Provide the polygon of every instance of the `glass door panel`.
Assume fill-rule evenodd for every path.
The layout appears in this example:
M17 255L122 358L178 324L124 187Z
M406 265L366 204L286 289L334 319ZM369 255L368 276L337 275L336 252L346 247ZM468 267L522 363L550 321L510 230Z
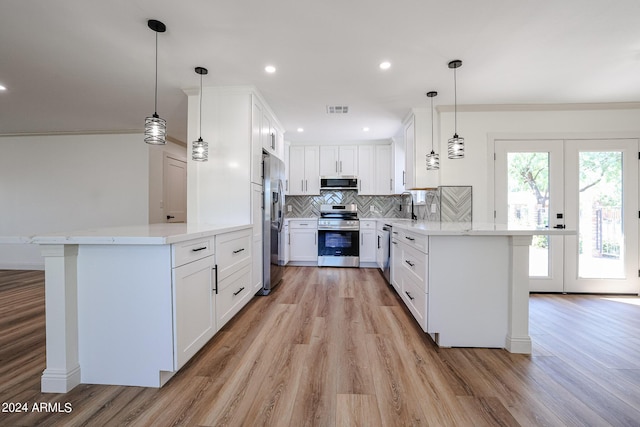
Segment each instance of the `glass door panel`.
M495 149L496 153L495 176L495 218L497 223L526 228L546 229L557 224L557 215L562 214L563 198L562 160L563 156L562 141L512 141L502 140L496 142ZM551 237L547 235L539 235L533 237L529 252L530 262L530 291L563 292L562 260L563 242L561 237Z
M569 249L566 255L565 281L568 292L619 293L638 293L638 169L637 165L638 147L637 140L573 140L566 142L567 162L566 168L567 216L575 221L578 235L565 238Z

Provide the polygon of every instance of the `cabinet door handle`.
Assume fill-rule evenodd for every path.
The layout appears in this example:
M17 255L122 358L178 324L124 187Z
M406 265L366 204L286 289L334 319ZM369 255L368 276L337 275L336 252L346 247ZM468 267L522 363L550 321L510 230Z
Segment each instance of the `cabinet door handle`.
M406 173L407 172L403 171L403 186L407 185L406 184Z
M340 168L339 172L342 173L342 161L338 162L340 163Z
M395 245L397 245L397 242L395 241L390 242Z
M197 252L202 250L206 250L207 248L207 246L203 246L205 247L201 247L192 249L193 252Z
M409 266L414 267L415 265L415 264L408 260L405 260L405 261Z
M174 217L176 216L167 215L166 218L168 220L176 218Z
M339 172L338 166L338 162L336 159L335 166L335 171L338 172Z
M244 248L239 248L241 249L235 250L234 249L233 254L236 254L241 252L245 250Z
M289 191L288 186L288 179L286 179L285 182L285 191L289 192L287 191Z
M363 235L364 234L360 233L361 246L363 246Z
M242 292L242 291L246 288L242 287L236 292L232 294L235 296L236 296Z
M409 292L405 291L405 294L408 296L410 300L414 300L415 298L411 296Z
M381 237L379 234L377 237L377 248L379 249L381 248L380 243Z
M317 245L317 233L315 233L314 236L314 245Z
M217 296L218 292L218 268L217 264L211 269L215 271L214 272L215 293Z
M406 239L411 241L415 241L415 238L409 237L410 236L405 236Z
M393 189L393 179L390 179L390 190L392 193Z

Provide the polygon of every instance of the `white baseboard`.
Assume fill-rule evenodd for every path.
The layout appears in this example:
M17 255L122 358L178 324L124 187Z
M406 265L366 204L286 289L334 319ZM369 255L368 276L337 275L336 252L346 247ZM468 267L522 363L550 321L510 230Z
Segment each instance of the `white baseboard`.
M0 262L0 270L44 270L45 268L44 262L42 263L4 263Z

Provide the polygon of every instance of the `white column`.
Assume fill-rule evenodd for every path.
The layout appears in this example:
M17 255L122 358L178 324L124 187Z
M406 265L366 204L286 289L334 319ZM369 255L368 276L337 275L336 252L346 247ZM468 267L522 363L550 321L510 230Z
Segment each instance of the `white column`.
M46 366L41 379L41 392L66 393L80 383L80 370L78 350L77 276L77 265L78 245L55 245L41 245L41 252L45 259L45 293L46 315Z
M532 343L529 334L529 247L532 240L532 236L528 236L510 236L509 259L510 264L509 281L509 307L508 311L509 315L509 325L505 348L512 353L532 354Z

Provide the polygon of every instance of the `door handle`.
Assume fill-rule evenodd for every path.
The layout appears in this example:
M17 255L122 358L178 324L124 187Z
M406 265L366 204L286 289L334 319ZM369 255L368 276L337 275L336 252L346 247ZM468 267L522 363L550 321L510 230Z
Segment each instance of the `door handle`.
M556 225L552 228L557 229L564 229L567 227L563 224L559 224L557 225Z
M166 216L167 220L173 219L176 217L174 216L168 215Z

